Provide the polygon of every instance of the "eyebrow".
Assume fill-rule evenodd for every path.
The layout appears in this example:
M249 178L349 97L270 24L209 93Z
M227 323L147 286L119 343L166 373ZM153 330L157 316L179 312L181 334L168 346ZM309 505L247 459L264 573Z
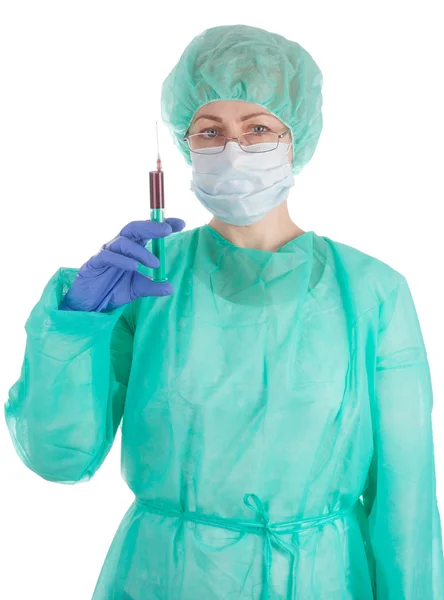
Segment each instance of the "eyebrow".
M268 117L272 117L274 116L269 113L259 112L255 113L252 113L248 115L244 116L238 120L242 122L247 120L253 117L263 115ZM222 123L223 121L220 117L209 115L203 114L205 115L201 115L193 122L195 123L200 119L204 118Z

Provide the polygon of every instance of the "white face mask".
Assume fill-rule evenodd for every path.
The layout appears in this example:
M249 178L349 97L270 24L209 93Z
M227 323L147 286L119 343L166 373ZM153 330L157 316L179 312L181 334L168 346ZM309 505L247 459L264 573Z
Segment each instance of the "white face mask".
M271 210L287 199L290 189L295 183L288 157L289 145L285 143L279 143L278 148L267 152L246 152L240 148L237 142L228 142L223 152L209 154L191 153L193 173L190 188L205 207L220 220L235 225L248 225L260 220ZM265 142L260 145L266 150L270 145L273 149L276 145Z

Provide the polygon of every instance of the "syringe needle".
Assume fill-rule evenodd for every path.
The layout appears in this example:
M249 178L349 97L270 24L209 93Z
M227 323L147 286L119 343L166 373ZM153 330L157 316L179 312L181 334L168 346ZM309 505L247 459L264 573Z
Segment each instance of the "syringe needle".
M157 148L157 168L159 172L161 169L161 162L159 150L159 144L158 131L157 120L156 123L156 130Z

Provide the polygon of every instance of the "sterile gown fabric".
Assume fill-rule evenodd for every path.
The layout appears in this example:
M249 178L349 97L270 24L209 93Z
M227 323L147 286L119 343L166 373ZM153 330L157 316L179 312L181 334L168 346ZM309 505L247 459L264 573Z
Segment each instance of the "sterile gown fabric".
M432 391L427 355L408 283L404 276L380 260L309 230L273 252L237 247L207 225L165 237L168 277L175 290L169 297L146 297L107 313L64 311L57 309L78 269L60 268L50 280L26 323L27 345L21 376L11 389L5 411L11 437L24 464L49 482L74 483L91 479L110 450L117 429L121 423L122 476L135 496L113 539L91 597L97 600L443 600L444 578L441 523L437 501L432 423Z
M273 114L291 129L293 153L292 174L298 174L313 156L323 127L322 108L322 95L323 75L312 57L301 45L278 34L255 27L244 25L227 25L210 28L198 35L188 44L177 63L163 82L161 98L161 110L162 118L188 165L192 164L189 147L183 139L195 114L203 105L218 100L234 100L251 102L263 107Z

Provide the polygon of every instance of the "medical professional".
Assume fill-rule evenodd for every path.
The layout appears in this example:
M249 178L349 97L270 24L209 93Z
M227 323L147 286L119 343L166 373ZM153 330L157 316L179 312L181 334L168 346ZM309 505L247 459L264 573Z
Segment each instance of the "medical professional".
M21 376L11 389L4 411L13 443L24 464L47 481L71 484L91 479L109 453L119 424L122 432L122 476L135 496L112 541L93 593L93 600L443 600L444 594L442 535L437 499L432 422L432 389L426 351L412 296L405 276L381 261L347 245L299 228L290 218L287 203L294 178L313 155L322 129L322 74L311 56L298 44L272 32L244 25L214 27L193 38L162 85L162 117L192 172L191 190L213 216L211 223L184 232L185 221L170 217L167 222L133 221L78 269L60 268L49 281L26 323L27 343ZM158 283L149 278L159 263L150 250L150 239L165 237L169 282Z

